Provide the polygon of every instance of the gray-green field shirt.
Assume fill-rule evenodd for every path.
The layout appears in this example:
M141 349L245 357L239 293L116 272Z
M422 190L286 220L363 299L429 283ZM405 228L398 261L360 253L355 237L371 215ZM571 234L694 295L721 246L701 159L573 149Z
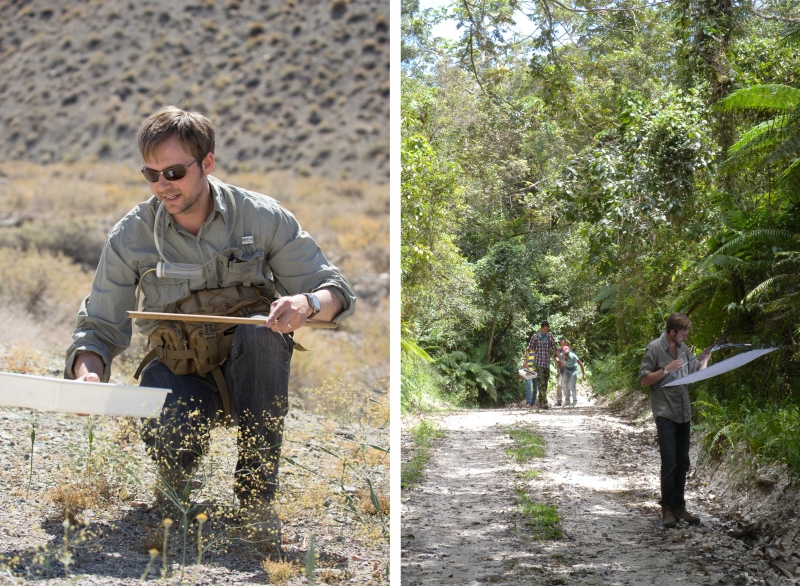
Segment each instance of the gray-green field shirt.
M338 323L355 312L355 297L350 287L334 265L329 263L315 241L302 229L293 215L272 198L223 183L214 177L209 177L215 209L196 236L172 221L171 214L164 212L162 249L167 260L173 263L203 264L213 259L203 270L203 279L157 278L155 271L143 275L161 260L155 245L153 229L159 202L153 197L137 206L118 222L110 232L95 275L91 291L80 307L72 344L66 352L65 378L74 379L73 368L75 357L82 352L93 351L102 357L106 366L102 378L105 383L109 380L111 360L129 346L132 333L131 319L125 317L125 311L134 310L136 289L141 277L141 297L144 311L173 312L177 302L196 291L239 285L255 285L270 299L328 288L340 299L345 310L333 320ZM156 328L154 320L136 320L137 329L146 337ZM231 209L227 190L235 203L235 215ZM230 226L229 222L234 222L232 237L226 241Z
M679 385L661 388L659 385L666 379L662 379L649 387L653 418L663 416L677 423L683 423L691 420L691 406L687 385ZM664 333L649 343L639 368L639 381L652 372L663 369L676 358L669 352L669 344ZM670 381L687 376L697 370L697 361L693 360L694 356L690 350L684 343L677 347L677 359L681 360L683 365L679 371L673 375Z

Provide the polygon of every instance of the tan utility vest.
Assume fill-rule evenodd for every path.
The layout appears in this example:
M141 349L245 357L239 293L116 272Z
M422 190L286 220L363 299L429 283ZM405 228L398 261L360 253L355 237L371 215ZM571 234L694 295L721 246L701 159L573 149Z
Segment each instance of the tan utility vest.
M221 368L228 356L236 328L236 324L203 323L176 321L159 321L150 337L150 342L154 347L144 358L134 376L137 380L146 365L156 357L176 375L199 374L204 376L211 372L220 391L226 423L231 421L230 397ZM262 296L257 287L240 285L220 289L204 290L194 293L178 302L174 313L247 317L257 314L269 315L271 300Z

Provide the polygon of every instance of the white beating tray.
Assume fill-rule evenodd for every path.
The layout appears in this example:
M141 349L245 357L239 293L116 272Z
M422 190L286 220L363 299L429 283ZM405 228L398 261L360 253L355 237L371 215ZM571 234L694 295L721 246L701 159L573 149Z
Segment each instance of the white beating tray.
M0 372L0 405L22 407L40 410L95 415L143 417L155 417L159 416L169 389L77 381L46 377Z

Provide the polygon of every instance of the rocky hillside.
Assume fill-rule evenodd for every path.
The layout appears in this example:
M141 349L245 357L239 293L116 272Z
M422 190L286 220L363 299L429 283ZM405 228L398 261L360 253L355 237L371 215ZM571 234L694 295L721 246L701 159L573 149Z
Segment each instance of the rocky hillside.
M207 114L217 123L217 162L226 170L258 171L293 170L296 174L386 182L389 164L389 3L385 0L136 0L77 0L70 2L0 0L0 156L0 160L26 160L38 163L90 160L141 163L135 141L138 126L147 115L165 104L183 105Z

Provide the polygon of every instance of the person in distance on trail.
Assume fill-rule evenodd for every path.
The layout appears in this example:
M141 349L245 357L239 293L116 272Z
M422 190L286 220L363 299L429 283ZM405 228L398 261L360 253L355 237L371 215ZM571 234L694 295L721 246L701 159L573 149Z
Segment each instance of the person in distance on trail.
M556 405L561 407L562 401L562 390L564 386L563 381L564 367L564 363L562 359L559 364L558 371L558 375L556 380L557 384L556 397ZM562 336L559 340L557 347L560 349L567 345L567 340Z
M687 511L684 496L686 476L690 466L689 450L690 444L691 405L688 392L688 385L662 387L668 376L670 381L706 368L711 353L705 351L696 361L685 343L691 328L691 322L685 314L676 312L667 318L664 334L649 343L639 368L639 381L642 387L649 387L652 410L656 425L661 461L661 491L662 523L665 528L675 527L678 521L683 520L690 524L697 524L701 520Z
M240 505L237 518L264 537L275 538L281 523L272 505L276 488L284 418L288 409L288 382L294 343L291 335L309 319L339 322L355 313L355 295L336 267L329 263L314 240L301 229L294 216L274 199L227 184L211 175L215 167L215 131L213 123L200 113L169 106L152 113L139 127L138 144L144 163L142 170L153 196L130 211L109 233L90 292L79 309L72 344L66 352L65 379L109 382L112 360L131 344L132 326L124 312L138 309L140 292L144 311L247 316L251 314L266 314L262 324L239 325L137 320L137 329L157 347L140 365L142 386L170 389L160 417L142 421L141 436L160 473L156 495L163 512L173 505L187 503L192 475L209 443L209 428L217 422L238 426L238 456L233 486Z
M562 363L564 372L563 377L563 385L565 393L565 406L577 405L577 370L579 365L580 367L584 384L586 379L584 364L572 350L569 346L565 345L561 348ZM570 390L572 393L572 401L570 404Z
M535 356L535 362L538 374L538 406L542 409L548 409L547 389L550 373L549 367L552 350L552 358L557 370L560 364L560 357L553 335L549 333L549 321L542 321L540 332L532 335L526 349L533 352Z
M537 378L525 379L526 394L525 395L526 404L530 407L535 403L538 390ZM528 347L526 347L522 365L522 369L534 372L536 372L535 356L533 351Z

